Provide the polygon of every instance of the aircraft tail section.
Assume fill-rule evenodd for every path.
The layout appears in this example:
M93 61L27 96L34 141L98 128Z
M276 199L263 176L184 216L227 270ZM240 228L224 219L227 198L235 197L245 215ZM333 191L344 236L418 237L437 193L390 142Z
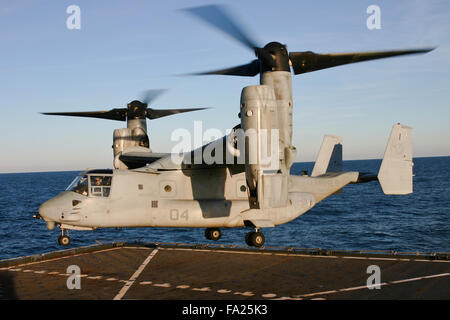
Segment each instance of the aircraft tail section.
M338 172L342 171L342 137L337 136L333 135L325 135L318 155L312 172L311 177L319 176L328 172Z
M378 179L384 193L394 195L403 195L413 193L413 178L412 143L412 129L413 128L399 124L393 126L381 165L378 175Z

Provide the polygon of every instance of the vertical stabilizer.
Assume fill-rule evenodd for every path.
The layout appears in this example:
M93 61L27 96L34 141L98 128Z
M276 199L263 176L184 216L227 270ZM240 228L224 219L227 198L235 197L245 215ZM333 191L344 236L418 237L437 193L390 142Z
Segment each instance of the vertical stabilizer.
M397 124L393 126L378 175L378 179L384 193L386 194L405 195L413 192L413 183L412 179L413 175L412 171L413 167L412 154L412 128L407 126Z
M311 177L319 176L328 172L337 172L342 171L342 137L337 136L333 135L325 135L318 155L312 172Z

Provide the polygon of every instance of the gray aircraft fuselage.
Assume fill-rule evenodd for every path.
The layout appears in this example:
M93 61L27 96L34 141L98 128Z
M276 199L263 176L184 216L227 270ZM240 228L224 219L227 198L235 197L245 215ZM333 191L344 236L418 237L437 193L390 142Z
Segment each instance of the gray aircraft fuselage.
M194 170L176 170L157 174L118 170L114 170L108 175L87 171L86 177L112 176L109 194L105 196L100 193L94 194L95 187L89 183L87 195L68 190L42 204L38 212L48 223L50 230L53 223L61 224L67 229L89 229L115 227L245 227L245 221L255 218L249 207L245 173L231 175L228 167L209 169L202 169L200 174ZM271 209L270 216L257 216L258 219L271 219L275 225L289 222L312 208L325 194L314 194L302 191L302 184L313 178L296 176L291 176L292 191L289 195L290 203L288 207ZM324 192L329 195L335 190Z

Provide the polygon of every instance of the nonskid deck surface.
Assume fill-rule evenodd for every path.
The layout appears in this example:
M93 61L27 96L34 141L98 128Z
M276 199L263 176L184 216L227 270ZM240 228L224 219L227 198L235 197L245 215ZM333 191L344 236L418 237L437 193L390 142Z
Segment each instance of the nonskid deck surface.
M33 256L0 261L0 299L168 299L187 300L208 299L212 300L271 299L294 300L307 299L450 299L450 254L430 255L381 254L335 251L268 248L253 249L225 246L142 243L114 243L59 251ZM380 269L380 289L369 289L367 279L375 273L367 270L370 265ZM69 289L67 284L74 286L77 282L69 266L78 267L80 271L79 288Z

